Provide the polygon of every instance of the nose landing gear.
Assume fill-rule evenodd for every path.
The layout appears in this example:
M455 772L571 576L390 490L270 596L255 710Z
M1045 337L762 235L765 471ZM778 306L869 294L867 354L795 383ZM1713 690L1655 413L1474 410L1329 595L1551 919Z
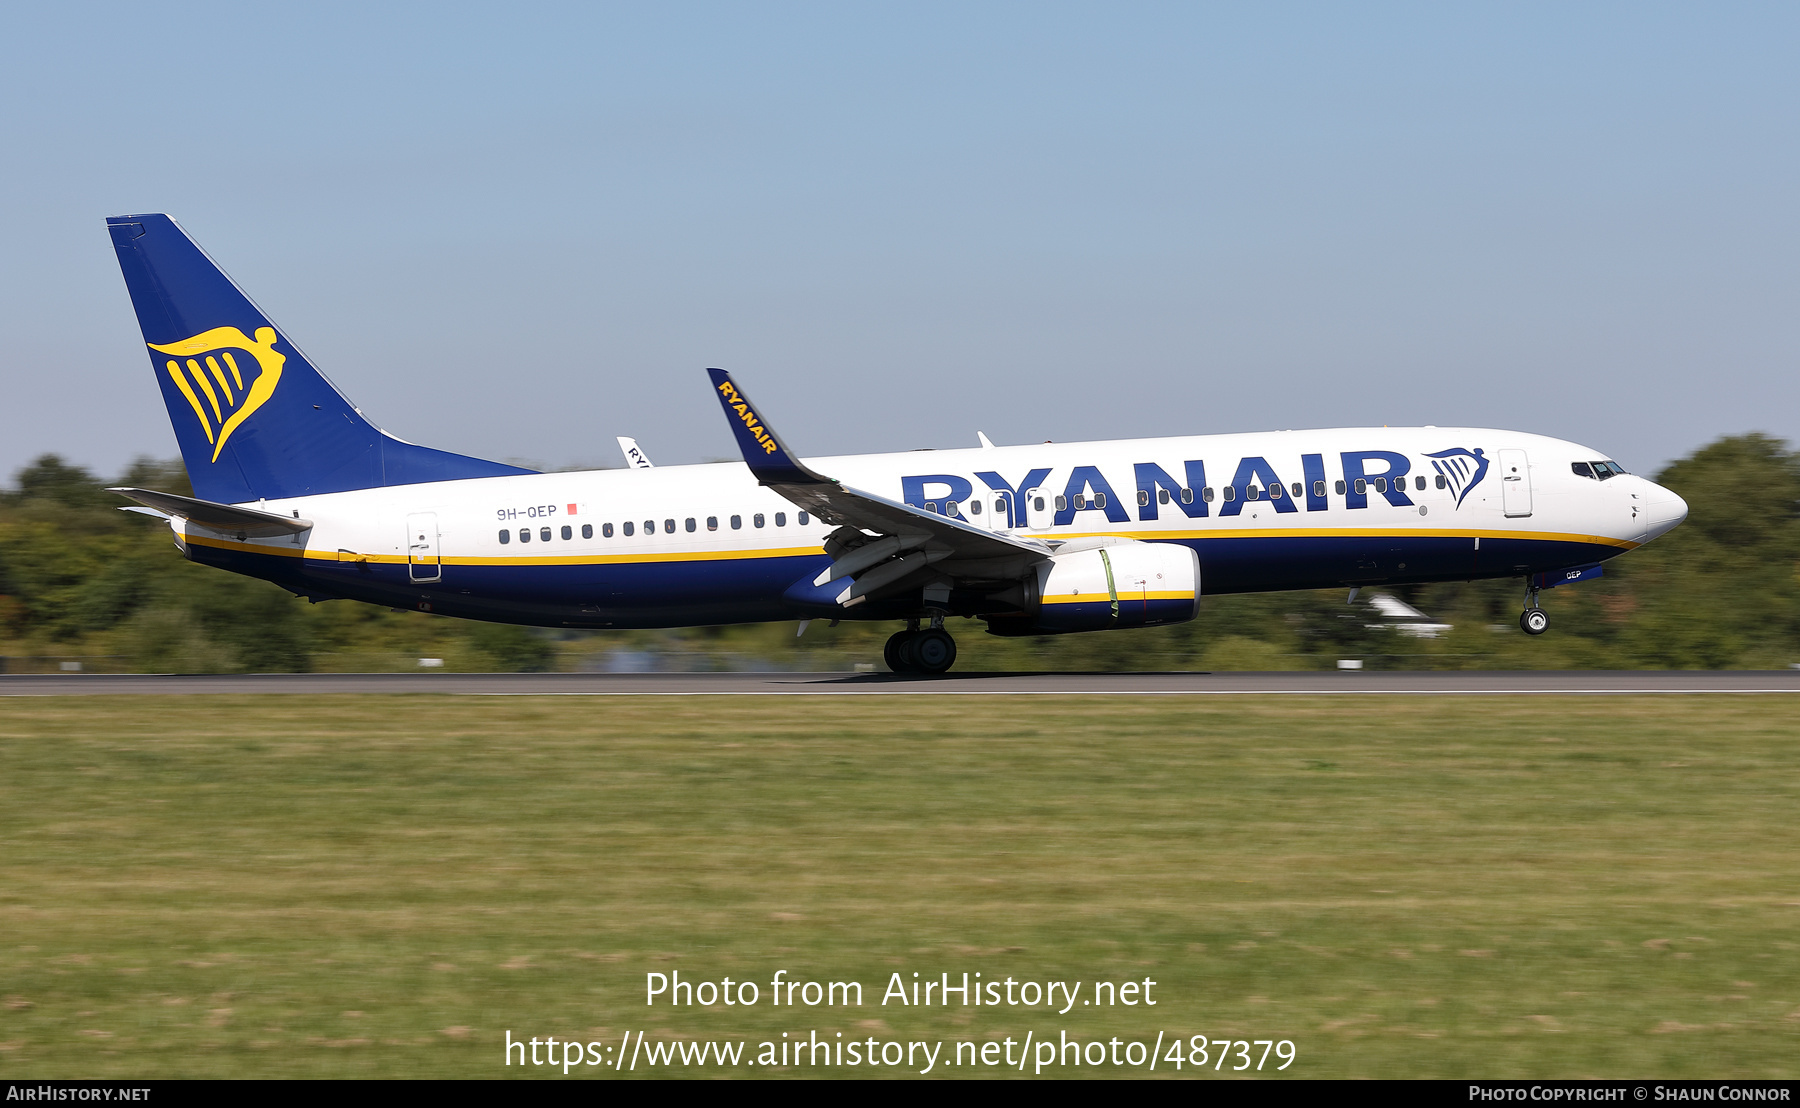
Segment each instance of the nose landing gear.
M1543 634L1549 626L1549 617L1538 605L1539 588L1529 586L1527 590L1526 607L1522 612L1519 621L1521 629L1526 633L1534 636Z
M883 657L890 670L899 674L937 675L948 671L956 660L957 650L953 637L941 627L941 620L934 620L934 626L925 630L918 629L915 623L890 637L884 647Z

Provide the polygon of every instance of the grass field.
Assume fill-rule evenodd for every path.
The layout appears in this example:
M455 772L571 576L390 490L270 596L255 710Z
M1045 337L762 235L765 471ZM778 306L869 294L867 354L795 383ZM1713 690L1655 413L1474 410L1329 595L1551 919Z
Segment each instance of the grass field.
M0 701L0 1076L504 1076L502 1035L616 1040L629 1029L660 1039L824 1037L974 1041L1035 1035L1153 1040L1158 1033L1294 1041L1293 1076L1764 1076L1800 1075L1800 718L1789 698L1030 698L455 698L282 696ZM881 991L894 972L1030 980L1155 980L1156 1008L882 1007ZM755 1007L645 1008L646 973L762 982ZM766 982L783 968L791 978L861 981L863 1007L773 1008ZM903 1076L909 1069L801 1068L739 1072Z

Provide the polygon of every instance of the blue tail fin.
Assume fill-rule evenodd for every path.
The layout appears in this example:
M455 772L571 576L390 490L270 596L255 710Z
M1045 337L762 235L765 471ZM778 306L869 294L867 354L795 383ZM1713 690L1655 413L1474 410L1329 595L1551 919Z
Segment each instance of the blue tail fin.
M106 220L196 496L209 501L232 503L435 481L529 473L534 471L409 444L375 427L280 333L260 310L167 214L112 217Z

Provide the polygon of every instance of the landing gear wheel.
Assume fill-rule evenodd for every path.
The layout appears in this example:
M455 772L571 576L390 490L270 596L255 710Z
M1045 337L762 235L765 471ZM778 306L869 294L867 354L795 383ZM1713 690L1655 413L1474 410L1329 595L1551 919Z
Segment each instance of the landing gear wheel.
M1522 630L1529 635L1541 635L1547 630L1549 623L1548 615L1541 609L1531 608L1522 612L1519 622Z
M920 632L914 637L907 655L918 672L934 675L944 673L953 665L957 655L957 649L953 639L947 632L936 628Z
M911 673L916 671L910 657L912 640L918 632L910 630L902 630L892 634L884 646L883 658L890 671L897 674Z

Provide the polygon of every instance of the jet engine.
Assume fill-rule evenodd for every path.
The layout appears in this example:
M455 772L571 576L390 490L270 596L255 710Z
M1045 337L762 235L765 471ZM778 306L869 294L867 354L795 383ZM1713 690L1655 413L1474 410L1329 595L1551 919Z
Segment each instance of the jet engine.
M1185 622L1197 616L1202 576L1194 549L1171 543L1147 543L1129 540L1081 550L1060 552L1034 567L1035 574L1024 583L1022 615L989 616L989 631L1000 636L1079 632Z

